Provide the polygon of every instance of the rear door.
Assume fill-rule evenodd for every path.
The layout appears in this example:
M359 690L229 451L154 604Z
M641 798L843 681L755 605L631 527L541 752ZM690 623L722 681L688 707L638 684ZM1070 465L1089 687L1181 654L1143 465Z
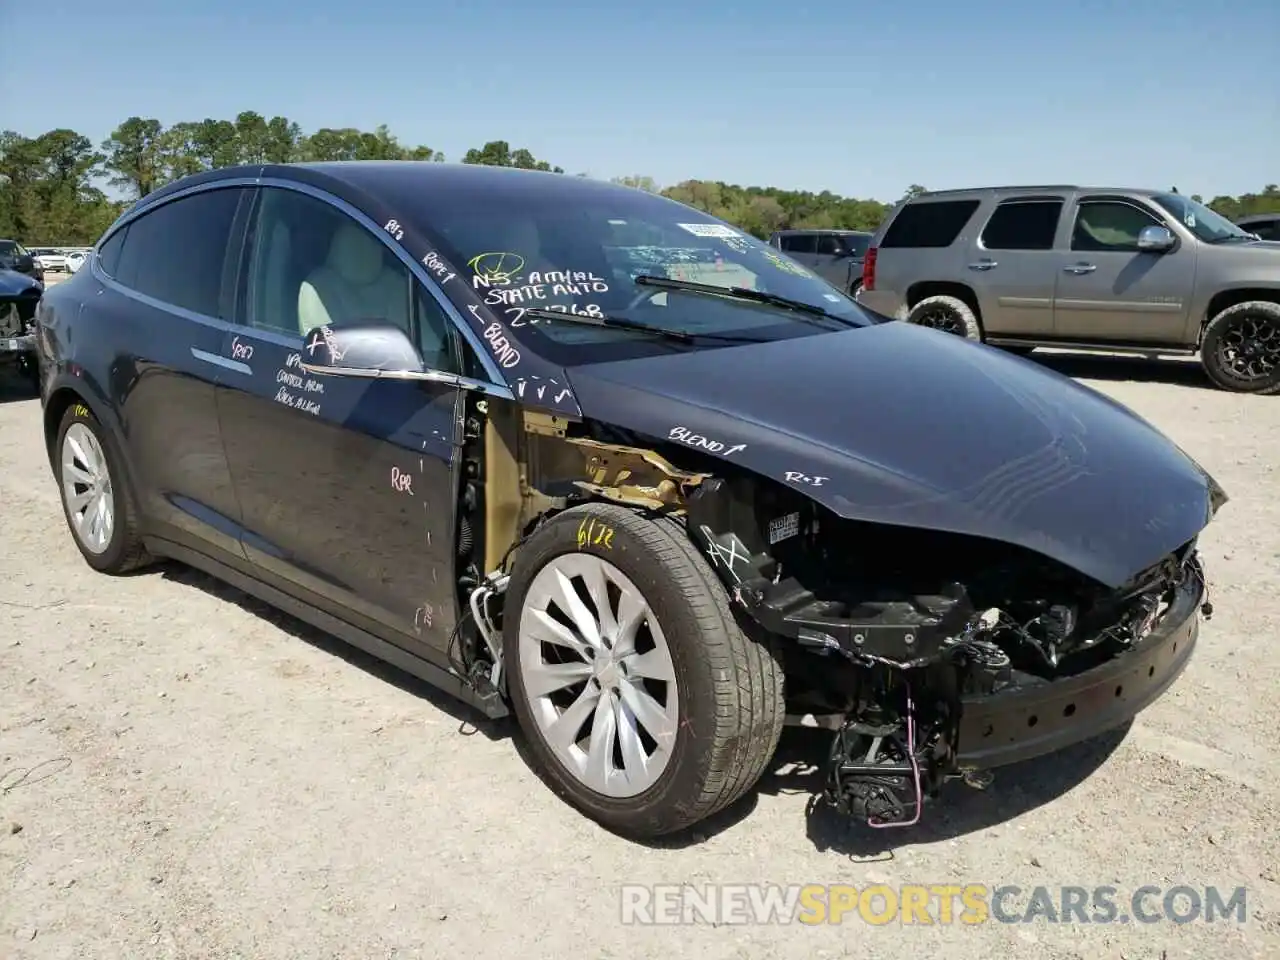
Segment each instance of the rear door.
M1001 200L993 209L974 244L974 254L967 266L981 308L984 331L989 338L1011 337L1046 338L1053 334L1053 304L1056 276L1060 257L1054 249L1065 203L1065 195L1017 197Z
M1073 212L1067 250L1059 256L1055 283L1054 328L1056 337L1070 340L1175 346L1183 344L1196 270L1197 247L1180 239L1180 231L1150 205L1126 196L1089 195L1080 197ZM1139 251L1137 243L1140 230L1151 225L1167 226L1178 239L1173 249L1163 253Z
M332 323L359 320L399 323L416 338L427 362L437 369L458 367L459 348L440 303L415 278L385 236L330 199L280 186L259 188L242 261L237 327L226 334L222 353L244 366L241 376L225 378L219 391L219 415L231 470L242 507L245 552L269 581L310 603L405 648L439 661L456 620L455 511L460 439L460 390L445 384L308 375L302 368L305 332L323 308Z
M103 291L86 306L95 323L112 326L117 353L92 365L111 370L111 383L102 385L120 411L121 423L149 532L205 553L214 547L243 560L239 539L239 509L220 435L215 400L216 383L233 366L221 352L231 310L232 274L247 201L247 190L233 186L208 189L164 201L119 229L103 243L95 276L103 281Z

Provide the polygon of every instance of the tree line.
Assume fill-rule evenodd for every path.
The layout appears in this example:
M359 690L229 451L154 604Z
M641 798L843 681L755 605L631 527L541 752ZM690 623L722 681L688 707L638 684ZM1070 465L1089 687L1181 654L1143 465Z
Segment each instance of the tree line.
M31 138L9 130L0 132L0 236L35 245L91 245L129 203L176 179L200 171L241 164L344 160L404 160L445 161L444 153L425 145L406 146L383 124L370 131L353 128L321 128L306 134L295 121L244 111L231 120L209 118L164 126L158 119L133 116L124 121L100 145L72 129L58 128ZM615 182L661 194L707 212L763 239L776 229L797 228L875 229L895 203L815 192L697 180L661 187L648 176L614 177ZM497 139L466 151L460 162L566 173L564 168L537 158L528 150ZM1258 193L1214 197L1208 205L1231 219L1255 213L1280 212L1280 189L1272 183ZM113 201L102 185L113 187L127 199ZM912 184L906 195L920 193L926 188Z

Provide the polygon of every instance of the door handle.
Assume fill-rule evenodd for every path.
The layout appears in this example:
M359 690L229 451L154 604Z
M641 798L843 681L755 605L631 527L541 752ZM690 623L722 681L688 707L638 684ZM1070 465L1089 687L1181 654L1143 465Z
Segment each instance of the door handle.
M998 262L990 259L968 264L970 270L984 271L992 269L998 266Z
M1087 274L1093 272L1097 269L1096 265L1084 263L1080 263L1063 268L1066 272L1077 275Z

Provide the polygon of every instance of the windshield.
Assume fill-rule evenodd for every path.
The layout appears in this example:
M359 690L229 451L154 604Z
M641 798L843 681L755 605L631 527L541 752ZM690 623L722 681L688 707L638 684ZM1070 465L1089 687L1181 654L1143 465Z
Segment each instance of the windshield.
M0 257L8 258L21 257L25 252L19 243L10 240L0 240Z
M459 267L475 293L505 317L532 349L566 365L689 349L722 348L735 342L818 335L848 326L863 326L875 322L846 296L768 244L695 210L653 194L620 188L547 191L550 196L533 193L525 185L507 194L433 198L428 211L441 253ZM779 304L636 283L642 275L770 294L826 311L838 320L815 323L815 314ZM531 308L614 318L694 336L692 340L675 341L616 326L561 323L525 312Z
M1246 231L1206 206L1181 194L1159 194L1152 197L1155 202L1194 233L1200 240L1210 243L1220 242L1231 239L1253 239Z

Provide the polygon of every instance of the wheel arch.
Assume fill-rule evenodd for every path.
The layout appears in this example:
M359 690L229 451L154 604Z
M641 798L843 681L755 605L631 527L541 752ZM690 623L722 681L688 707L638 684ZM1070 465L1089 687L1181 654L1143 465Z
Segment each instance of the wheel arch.
M1199 322L1196 346L1201 347L1205 332L1210 322L1223 311L1244 302L1257 301L1265 301L1280 304L1280 286L1239 286L1222 290L1214 294L1209 300L1204 313Z
M982 312L976 292L969 285L955 281L942 281L927 280L914 283L908 287L905 300L908 312L924 299L934 296L951 296L961 300L972 309L981 326L983 322Z

